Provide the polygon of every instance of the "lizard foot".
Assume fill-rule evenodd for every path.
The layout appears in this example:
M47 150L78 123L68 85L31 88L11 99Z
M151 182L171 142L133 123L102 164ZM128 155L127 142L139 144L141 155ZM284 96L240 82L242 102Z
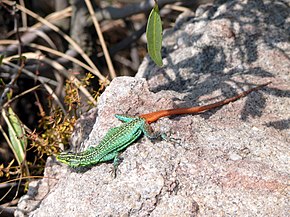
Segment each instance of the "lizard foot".
M112 168L111 173L114 179L115 178L116 178L118 166L119 166L123 159L118 156L120 155L118 155L114 158L113 163L113 170Z

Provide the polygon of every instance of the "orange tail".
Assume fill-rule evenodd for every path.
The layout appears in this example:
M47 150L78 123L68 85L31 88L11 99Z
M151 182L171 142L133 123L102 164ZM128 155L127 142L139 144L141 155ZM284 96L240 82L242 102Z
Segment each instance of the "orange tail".
M227 104L243 97L254 91L255 91L271 83L272 82L268 82L251 89L250 89L239 94L235 96L212 104L201 106L192 107L186 108L181 108L165 110L162 110L154 112L141 115L140 116L140 117L145 119L149 123L155 122L156 121L162 117L174 115L185 114L193 114L202 112Z

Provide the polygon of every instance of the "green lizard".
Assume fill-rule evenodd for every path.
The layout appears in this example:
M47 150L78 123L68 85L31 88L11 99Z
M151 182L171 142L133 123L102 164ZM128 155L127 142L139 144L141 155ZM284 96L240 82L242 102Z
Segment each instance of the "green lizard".
M140 137L142 133L149 138L155 138L161 135L153 133L151 128L149 124L156 121L162 117L174 115L185 114L194 114L206 111L227 104L245 96L254 91L269 84L269 82L250 89L235 96L212 104L187 108L179 108L175 109L163 110L142 115L135 117L124 115L115 115L118 119L125 123L121 125L110 129L97 146L93 147L93 146L82 152L78 153L64 152L56 156L57 160L63 163L67 164L72 167L80 167L89 166L108 161L113 160L114 171L116 171L119 161L118 154L123 150L135 141Z

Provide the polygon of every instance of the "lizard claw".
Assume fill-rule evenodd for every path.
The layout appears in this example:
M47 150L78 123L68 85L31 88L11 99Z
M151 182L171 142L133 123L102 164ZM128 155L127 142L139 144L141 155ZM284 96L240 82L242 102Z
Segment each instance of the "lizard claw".
M161 133L160 136L164 141L169 142L176 143L180 144L180 140L182 139L179 138L174 138L171 136L171 132L170 135L164 134L166 133Z
M117 169L114 165L112 169L110 172L110 173L112 176L114 180L116 177Z

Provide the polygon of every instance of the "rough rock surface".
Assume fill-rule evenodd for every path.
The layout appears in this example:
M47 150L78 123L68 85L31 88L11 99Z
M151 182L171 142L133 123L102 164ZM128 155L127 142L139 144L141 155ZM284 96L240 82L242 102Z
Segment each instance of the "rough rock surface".
M163 50L165 67L157 68L148 58L144 60L136 78L122 77L115 79L101 97L97 108L81 120L73 139L73 150L83 150L89 146L97 144L109 128L121 124L112 114L124 113L136 115L161 109L206 104L226 98L253 86L268 81L274 82L260 91L251 94L247 97L218 109L197 115L188 115L164 118L153 124L153 129L169 133L175 141L152 141L143 137L125 150L121 155L124 159L120 166L115 180L111 177L112 164L105 163L86 169L70 169L66 166L55 162L54 157L48 160L44 179L31 184L28 194L21 198L16 216L28 215L33 216L175 216L289 216L289 177L290 165L289 147L290 137L289 131L290 113L290 83L289 6L283 1L246 1L242 0L218 5L209 5L198 9L195 16L189 15L179 17L174 28L165 32Z

